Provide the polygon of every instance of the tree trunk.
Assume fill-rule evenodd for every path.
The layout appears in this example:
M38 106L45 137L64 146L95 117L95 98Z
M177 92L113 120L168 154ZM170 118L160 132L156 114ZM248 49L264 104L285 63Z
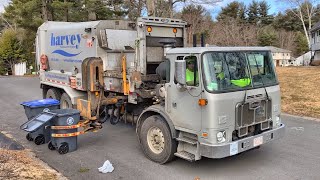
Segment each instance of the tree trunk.
M169 6L170 18L173 18L173 3L174 5L173 0L169 0Z
M308 43L308 47L310 48L311 47L309 34L305 24L304 22L303 13L302 15L302 10L300 7L299 12L300 20L301 20L303 27L306 38Z
M64 17L64 21L68 22L68 0L64 0L64 4L65 12L63 13L65 13Z
M155 16L155 4L154 0L147 0L146 2L148 14L148 16Z
M48 21L48 12L46 11L48 11L47 7L47 3L46 0L42 0L42 17L44 21Z

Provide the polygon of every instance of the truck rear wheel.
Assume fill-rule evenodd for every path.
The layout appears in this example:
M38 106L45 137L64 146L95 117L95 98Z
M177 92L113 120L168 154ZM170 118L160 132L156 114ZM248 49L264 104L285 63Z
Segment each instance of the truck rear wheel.
M174 153L176 152L177 148L177 142L173 139L172 138L169 127L165 121L161 116L157 115L154 115L149 117L145 120L141 126L140 132L138 136L139 136L141 146L146 156L153 161L162 164L169 162L174 158Z
M60 109L65 109L72 108L72 104L71 99L67 93L63 93L60 100Z
M60 91L59 93L58 89L54 88L50 88L46 93L46 96L44 97L58 100L60 100L61 96Z

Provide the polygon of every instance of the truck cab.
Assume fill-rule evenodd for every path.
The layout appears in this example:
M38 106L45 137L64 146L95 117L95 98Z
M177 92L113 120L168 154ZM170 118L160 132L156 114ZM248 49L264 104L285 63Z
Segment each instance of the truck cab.
M175 155L190 161L199 160L202 156L210 158L222 158L234 155L247 150L260 147L260 145L264 144L282 137L284 133L284 126L281 122L280 115L281 112L280 107L280 89L272 59L271 52L267 48L261 47L194 47L190 48L176 48L166 51L166 57L170 62L170 77L165 86L165 104L161 107L152 107L163 113L165 118L172 122L176 133L174 135L177 142L177 151ZM190 71L193 76L190 83Z

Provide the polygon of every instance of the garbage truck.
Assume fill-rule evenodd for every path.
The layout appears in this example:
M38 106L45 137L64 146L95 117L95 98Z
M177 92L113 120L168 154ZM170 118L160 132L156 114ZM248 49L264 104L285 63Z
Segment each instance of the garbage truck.
M138 142L147 158L161 164L169 162L176 156L191 161L199 160L203 157L212 158L222 158L235 155L250 150L280 138L284 135L285 126L281 121L280 89L275 70L270 50L264 47L187 47L187 22L177 19L150 17L140 17L137 21L119 20L107 20L84 22L45 22L38 28L36 40L36 57L40 70L40 85L44 98L51 98L59 100L61 108L77 108L81 113L81 117L90 123L90 127L100 129L102 123L109 121L113 125L120 121L135 124Z

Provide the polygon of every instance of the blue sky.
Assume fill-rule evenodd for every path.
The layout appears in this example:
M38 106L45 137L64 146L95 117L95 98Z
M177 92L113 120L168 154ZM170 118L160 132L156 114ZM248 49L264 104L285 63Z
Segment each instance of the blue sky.
M270 6L269 14L277 14L278 12L282 12L289 8L289 6L287 5L283 5L285 4L284 1L278 0L266 0L267 2ZM215 18L219 12L220 12L222 7L224 7L228 4L234 1L235 0L224 0L220 2L213 5L207 5L205 6L207 10L211 13L212 17ZM238 2L242 2L246 5L248 5L253 1L251 0L238 0ZM183 7L180 5L179 5L175 8L180 9ZM255 0L258 1L260 0Z
M270 14L277 14L278 12L285 11L285 9L289 8L290 7L283 4L285 4L284 1L278 0L266 0L267 2L270 6L270 11L269 9ZM223 1L222 2L218 4L217 10L218 12L221 8L222 7L226 6L229 3L235 0L225 0ZM242 2L246 5L250 4L253 1L251 0L238 0L238 2ZM260 0L256 0L258 1Z
M270 5L271 8L270 11L271 14L276 14L281 11L283 11L289 7L286 7L283 2L280 1L282 0L267 0L267 1ZM232 2L234 0L223 0L223 1L211 6L206 5L206 9L210 12L213 17L214 18L218 13L221 9L221 7L225 7L228 3ZM0 12L3 12L5 6L8 4L9 0L0 0ZM242 2L246 4L247 5L251 3L253 1L251 0L239 0L237 1ZM182 8L178 6L177 9L178 9Z

